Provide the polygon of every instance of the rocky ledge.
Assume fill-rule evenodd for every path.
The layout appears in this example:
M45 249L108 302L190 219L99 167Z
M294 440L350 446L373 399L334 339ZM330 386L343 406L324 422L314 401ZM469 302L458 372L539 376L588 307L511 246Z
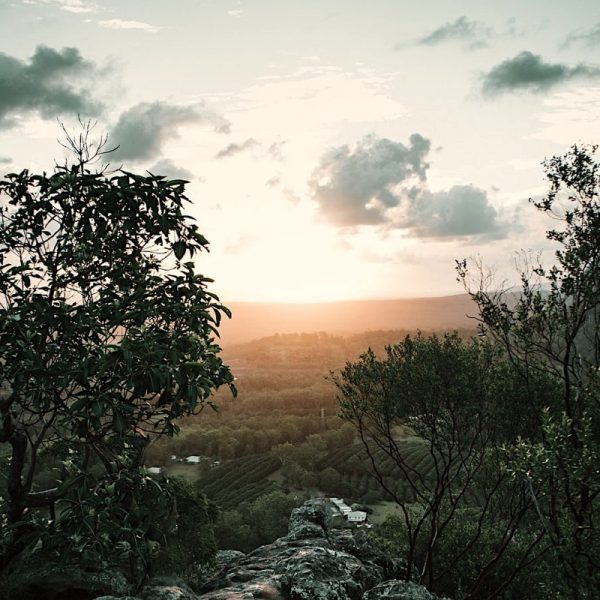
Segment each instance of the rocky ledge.
M217 568L200 593L195 593L182 582L153 580L135 596L129 595L125 581L92 579L74 581L72 577L60 577L57 584L52 586L54 593L48 594L48 583L53 580L47 573L37 585L45 589L47 598L93 598L97 600L247 600L260 598L274 600L435 600L435 596L419 585L405 581L405 564L400 560L390 560L371 543L367 534L361 530L341 530L329 528L330 510L327 501L318 499L309 501L292 512L287 535L246 555L236 551L224 551L217 554ZM73 594L75 588L80 594Z
M234 551L220 552L217 557L218 569L201 594L194 596L188 589L172 588L169 595L165 595L166 589L147 587L142 595L143 600L247 600L259 598L277 600L435 600L434 596L421 586L403 581L405 566L403 562L389 559L374 547L365 533L359 530L338 530L329 528L329 508L324 500L311 500L293 511L290 518L288 535L245 555Z

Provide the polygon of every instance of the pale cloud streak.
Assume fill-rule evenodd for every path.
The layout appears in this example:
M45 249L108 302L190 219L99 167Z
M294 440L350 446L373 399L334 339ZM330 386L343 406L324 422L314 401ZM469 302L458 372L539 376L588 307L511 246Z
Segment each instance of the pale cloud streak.
M83 0L22 0L22 4L47 6L69 12L76 13L86 13L95 12L99 7L94 3Z
M149 33L157 33L161 28L144 22L133 20L109 19L111 20L106 20L98 21L98 25L102 27L117 30L134 30L143 31Z
M366 70L345 71L337 66L306 66L289 75L263 77L254 85L242 91L233 101L230 110L240 120L263 123L271 135L287 137L287 131L314 130L336 127L345 122L358 123L393 120L406 114L406 107L389 95L389 85L397 75Z
M582 86L558 92L544 99L536 113L536 119L540 126L526 139L537 139L560 144L567 147L575 141L594 144L600 140L600 86ZM537 157L538 166L542 157Z
M564 41L563 46L567 47L574 43L580 43L589 48L600 45L600 22L594 26L588 29L580 30L570 33Z
M418 42L419 45L437 45L446 42L457 41L466 43L471 48L475 48L484 46L489 38L493 33L492 29L475 20L472 20L463 15L458 18L439 27L421 38Z
M232 143L227 146L218 152L215 156L215 158L219 159L231 157L251 149L259 145L257 141L253 138L247 138L244 142L238 143Z

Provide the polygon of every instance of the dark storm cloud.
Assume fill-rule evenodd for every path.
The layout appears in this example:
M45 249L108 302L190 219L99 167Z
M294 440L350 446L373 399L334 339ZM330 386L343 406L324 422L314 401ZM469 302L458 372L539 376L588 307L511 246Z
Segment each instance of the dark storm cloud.
M563 45L565 48L573 43L581 43L588 47L592 47L600 45L600 23L587 30L574 32L573 32L567 36Z
M583 64L579 64L573 67L559 63L545 63L541 57L528 51L524 51L513 58L506 60L495 66L482 77L482 90L484 94L491 96L506 92L524 90L540 92L566 81L577 78L590 78L600 76L600 68Z
M214 158L224 158L231 157L238 154L257 146L258 142L253 138L250 138L241 143L231 143L216 154Z
M111 156L117 160L138 160L152 158L159 155L163 144L166 140L178 137L178 128L186 124L199 123L205 123L211 125L216 132L223 133L230 133L230 123L216 112L202 105L192 106L181 106L160 102L137 104L121 114L110 135L110 144L120 146Z
M394 191L398 185L415 177L424 180L428 165L424 160L430 148L429 140L418 134L412 134L409 146L388 139L369 136L362 139L353 151L347 145L333 149L323 156L309 183L320 210L324 217L331 223L341 226L370 225L386 222L386 210L398 206L402 198Z
M64 48L58 51L40 44L29 61L24 61L0 52L0 129L15 126L17 117L34 112L45 118L56 118L66 113L71 114L91 115L98 114L100 107L89 96L87 90L74 87L72 81L84 75L95 75L95 67L83 58L77 48Z
M309 183L320 214L330 223L339 227L352 227L362 225L377 225L403 230L414 237L444 240L459 238L499 239L507 235L509 227L500 217L485 191L470 185L458 185L443 191L433 192L428 189L426 179L428 164L426 160L431 141L418 134L412 134L409 146L386 139L369 136L360 141L353 150L346 146L332 149L322 158Z
M464 237L478 237L482 239L496 239L505 237L508 231L508 226L500 220L497 211L491 204L485 191L470 185L454 186L447 191L433 192L422 190L414 193L407 203L405 219L396 225L401 228L409 229L413 236L423 238L450 239Z
M475 47L485 45L486 39L492 33L491 29L476 21L470 20L466 16L462 16L453 21L443 25L418 40L418 44L423 45L436 45L443 42L454 41L458 41L469 42L469 47Z
M163 158L156 162L153 166L148 168L147 170L154 175L161 175L171 179L181 179L190 181L194 178L194 174L187 169L178 166L169 159Z

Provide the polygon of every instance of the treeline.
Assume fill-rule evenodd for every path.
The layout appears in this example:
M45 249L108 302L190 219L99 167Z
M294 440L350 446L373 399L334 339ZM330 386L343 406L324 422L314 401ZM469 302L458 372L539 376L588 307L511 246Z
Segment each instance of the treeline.
M254 415L271 414L276 410L286 414L313 414L323 408L329 414L336 414L338 410L335 388L328 379L330 372L342 368L347 361L355 360L370 347L378 355L383 353L386 346L397 343L409 335L418 332L400 329L371 331L346 336L334 335L325 332L280 334L224 348L224 358L236 377L237 397L234 401L226 391L217 392L214 397L221 414ZM473 337L475 328L458 330L458 335L465 339ZM205 411L200 418L202 422L210 420ZM182 420L184 425L194 422L194 417Z
M215 418L193 422L183 427L180 435L173 438L162 438L147 449L144 462L149 466L164 466L169 464L173 455L179 458L194 455L206 456L222 460L229 460L269 452L272 448L286 443L297 444L302 442L312 435L318 434L324 437L329 445L339 443L343 436L354 435L352 426L344 425L342 420L335 416L326 416L323 420L319 411L315 411L312 415L275 414L254 416L243 418L225 414ZM338 433L342 430L349 433Z

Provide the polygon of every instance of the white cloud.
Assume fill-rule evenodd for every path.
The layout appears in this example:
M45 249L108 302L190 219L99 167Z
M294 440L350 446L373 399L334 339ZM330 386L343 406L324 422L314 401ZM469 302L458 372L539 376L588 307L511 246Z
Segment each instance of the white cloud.
M101 26L107 28L119 30L140 30L149 33L157 33L161 28L144 22L132 20L110 19L112 20L104 20L97 22Z
M65 11L76 13L87 13L96 11L98 7L94 3L83 0L22 0L23 4L36 5L41 5L53 7Z
M234 18L240 18L243 14L243 9L234 9L232 10L228 10L227 13L230 16Z

